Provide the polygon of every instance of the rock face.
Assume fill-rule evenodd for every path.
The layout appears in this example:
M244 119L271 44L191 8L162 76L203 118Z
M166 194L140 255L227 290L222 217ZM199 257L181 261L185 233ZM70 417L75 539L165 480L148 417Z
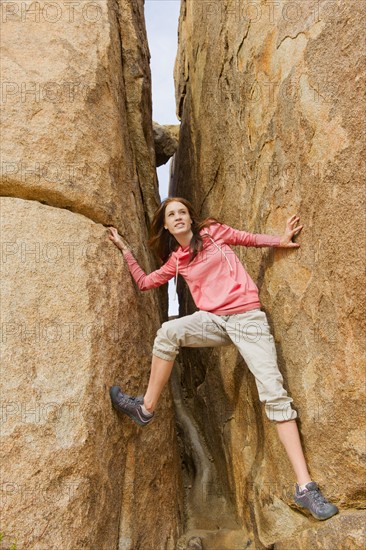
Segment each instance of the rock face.
M119 383L128 394L139 395L145 390L149 372L152 345L156 330L165 317L167 298L165 289L141 295L137 289L119 251L108 238L105 225L114 225L124 235L147 272L157 267L144 245L151 214L158 204L152 120L149 55L145 31L142 0L94 3L83 9L76 5L67 12L66 5L44 5L27 2L3 6L3 99L1 232L2 391L1 442L2 464L2 531L6 549L16 540L19 550L79 549L128 550L173 549L180 532L181 500L180 468L170 390L164 391L156 420L146 432L112 410L108 392L110 384Z
M31 2L24 2L17 10L15 4L6 4L3 8L3 72L2 103L4 110L2 160L2 194L41 201L47 196L47 203L81 213L100 223L124 223L119 204L121 192L127 184L136 192L143 194L149 216L153 211L157 202L153 136L151 120L151 91L148 61L149 55L143 17L143 2L124 0L115 2L110 0L102 3L76 7L64 6L57 12L38 3L32 7ZM134 197L132 191L128 198L133 212Z
M297 240L302 246L297 250L240 248L236 250L260 290L262 305L267 314L276 343L278 362L300 418L298 422L311 474L342 513L332 524L340 527L345 513L347 529L323 527L323 548L348 548L349 532L359 532L358 508L365 507L362 467L364 422L361 380L363 368L360 339L365 323L364 310L365 292L361 274L363 239L358 221L364 219L361 182L362 126L365 108L362 54L359 46L365 7L363 2L320 1L263 3L222 0L203 2L182 1L179 29L179 48L175 71L177 112L181 122L180 142L175 159L170 193L191 199L202 216L212 215L234 227L255 233L282 234L289 216L297 213L304 228ZM258 548L276 543L276 548L307 548L314 543L319 524L291 507L295 477L272 423L268 421L258 400L254 381L234 347L220 349L182 350L184 392L192 415L196 420L221 478L221 490L234 505L243 528L253 532ZM191 313L195 309L184 285L180 292L182 314ZM354 535L351 548L361 548L361 536Z
M297 534L293 537L282 541L274 545L274 550L291 550L294 548L323 548L329 550L336 548L346 548L350 550L359 549L364 547L365 533L365 514L363 510L348 510L334 517L320 525L314 525Z

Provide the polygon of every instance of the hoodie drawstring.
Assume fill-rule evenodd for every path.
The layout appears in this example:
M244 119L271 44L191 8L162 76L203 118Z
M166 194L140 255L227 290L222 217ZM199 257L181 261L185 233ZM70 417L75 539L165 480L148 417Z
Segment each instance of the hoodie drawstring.
M222 248L220 248L211 236L207 233L205 233L211 240L212 242L224 256L226 260L229 265L230 271L231 273L233 270L233 269L225 252ZM178 270L178 258L176 258L176 266L175 285L175 291L173 300L175 301L177 296L177 290Z
M218 248L225 257L225 258L229 265L231 273L233 270L233 269L226 254L224 250L217 245L213 238L209 235L208 235L211 240L216 247Z
M175 291L173 300L175 301L177 296L177 287L178 271L178 258L176 258L176 267L175 284Z

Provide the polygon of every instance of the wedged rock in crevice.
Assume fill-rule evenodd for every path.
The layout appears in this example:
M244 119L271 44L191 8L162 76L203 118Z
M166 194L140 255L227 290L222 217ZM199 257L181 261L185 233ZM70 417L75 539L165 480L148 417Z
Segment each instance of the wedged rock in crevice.
M161 125L153 121L153 127L155 148L156 162L156 166L160 166L167 163L170 158L174 155L177 149L179 140L179 135L180 125Z
M362 307L365 291L361 275L359 227L349 220L362 218L362 123L364 107L362 61L358 41L364 16L364 4L339 2L301 3L294 15L294 4L280 0L270 13L260 7L220 0L207 3L183 0L180 16L178 54L175 67L176 105L181 125L179 146L175 155L170 194L189 198L201 217L212 215L234 227L254 233L282 235L289 215L298 214L305 229L295 240L302 245L297 250L235 249L257 286L275 341L279 366L283 374L285 386L293 398L310 473L330 500L350 513L350 525L355 517L351 513L365 506L362 472L363 436L366 418L354 414L364 401L359 383L364 364L360 335L365 323ZM255 543L269 547L287 538L294 547L314 521L292 508L295 477L275 430L259 403L253 381L235 352L184 349L184 382L194 419L207 418L207 397L217 396L210 422L198 422L209 448L232 492L242 525L255 533ZM181 315L195 311L185 289L181 298ZM339 529L331 540L342 547L343 539Z

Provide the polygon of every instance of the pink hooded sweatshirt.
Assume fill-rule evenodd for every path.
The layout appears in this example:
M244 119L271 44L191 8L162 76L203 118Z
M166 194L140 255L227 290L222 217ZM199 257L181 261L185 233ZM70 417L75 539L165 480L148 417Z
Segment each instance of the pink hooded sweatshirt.
M244 312L261 307L257 287L241 263L238 257L229 245L237 245L257 247L269 246L274 247L278 246L282 237L259 234L253 234L237 230L227 225L215 223L210 226L201 230L200 234L203 239L203 250L199 252L193 261L188 265L190 255L189 246L179 248L173 252L162 267L148 275L142 270L131 252L123 252L130 271L140 290L144 291L162 285L175 276L175 284L179 272L188 284L193 299L198 309L214 313L218 315L228 315Z

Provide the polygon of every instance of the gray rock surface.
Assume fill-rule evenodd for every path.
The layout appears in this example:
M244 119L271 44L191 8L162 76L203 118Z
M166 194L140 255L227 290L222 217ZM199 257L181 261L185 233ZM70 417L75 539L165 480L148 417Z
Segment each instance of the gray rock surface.
M156 165L160 166L167 163L170 158L174 155L176 151L178 146L179 137L179 133L180 125L160 125L153 121L154 140L155 144L156 161Z

